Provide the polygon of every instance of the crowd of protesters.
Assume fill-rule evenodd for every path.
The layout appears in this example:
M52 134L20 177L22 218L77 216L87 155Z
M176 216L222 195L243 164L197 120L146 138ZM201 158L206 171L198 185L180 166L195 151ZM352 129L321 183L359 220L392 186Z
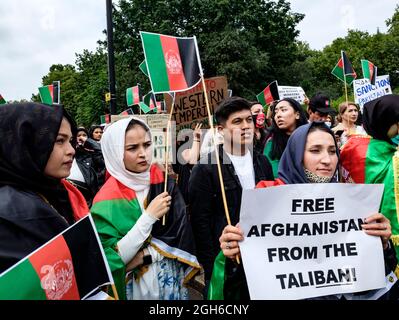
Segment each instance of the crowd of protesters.
M267 109L259 103L236 97L226 98L215 110L216 132L211 132L193 123L193 135L176 148L176 160L173 166L178 181L164 175L162 168L152 161L151 129L144 122L133 116L114 122L107 127L93 126L89 130L78 126L61 105L49 106L32 103L8 104L0 107L0 274L91 211L120 298L146 300L186 300L195 297L212 298L212 278L225 283L224 298L246 300L250 297L240 253L240 242L245 239L239 226L242 195L244 190L287 184L318 183L383 183L385 187L380 212L371 213L363 232L381 239L386 274L396 271L399 248L399 225L398 221L396 155L399 132L399 95L388 95L365 104L363 116L359 117L359 108L354 102L343 102L336 113L326 95L318 94L305 101L305 106L290 98L275 101ZM397 288L393 288L379 299L397 299ZM223 273L217 273L219 260L224 258ZM340 294L319 299L341 299ZM227 222L226 208L232 221ZM218 136L214 145L212 136ZM365 171L365 162L371 169Z

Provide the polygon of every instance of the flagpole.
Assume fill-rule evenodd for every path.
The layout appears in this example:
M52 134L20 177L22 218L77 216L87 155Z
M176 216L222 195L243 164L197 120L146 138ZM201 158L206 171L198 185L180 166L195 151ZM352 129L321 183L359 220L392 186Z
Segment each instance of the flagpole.
M343 65L343 69L344 81L345 93L346 105L348 108L348 94L346 78L345 65L345 60L343 56L343 50L341 50L341 57ZM349 135L350 133L350 128L347 134Z
M208 120L211 130L213 142L215 149L215 154L217 165L219 179L221 190L225 214L228 225L231 225L231 221L229 213L225 191L224 183L219 156L218 144L216 146L216 140L214 127L213 122L211 115L210 107L207 92L203 71L200 59L198 47L196 37L194 36L195 43L197 54L201 79L203 88L207 110L208 116ZM236 262L240 265L240 260L238 256L236 256Z
M112 285L111 283L111 287L114 295L115 300L119 300L119 297L114 283Z
M170 130L172 118L174 110L175 99L175 95L174 94L172 102L171 111L169 115L167 126L167 132L165 146L166 153L165 158L165 177L164 182L165 180L164 188L164 192L167 192L167 184L168 172L169 148ZM162 225L165 226L166 222L166 213L163 217L162 221Z

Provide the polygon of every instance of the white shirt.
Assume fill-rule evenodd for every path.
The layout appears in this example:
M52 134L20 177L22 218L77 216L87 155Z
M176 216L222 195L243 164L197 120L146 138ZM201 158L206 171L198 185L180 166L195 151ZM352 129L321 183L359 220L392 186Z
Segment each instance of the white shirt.
M226 152L232 162L236 172L239 178L239 180L243 189L255 189L255 175L253 166L253 162L251 154L248 150L244 156L238 156L230 154Z

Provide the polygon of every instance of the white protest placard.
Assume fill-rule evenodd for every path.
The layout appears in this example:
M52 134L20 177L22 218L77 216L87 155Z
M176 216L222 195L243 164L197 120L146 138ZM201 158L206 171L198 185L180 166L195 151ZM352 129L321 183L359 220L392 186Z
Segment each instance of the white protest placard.
M291 98L302 104L304 103L305 93L302 87L286 86L278 86L279 95L280 99L289 98Z
M393 94L390 86L390 82L389 75L377 76L375 85L372 85L368 79L358 79L353 81L354 95L355 102L360 106L362 112L364 104L368 102L376 99L380 97L389 94Z
M111 123L118 121L122 119L134 116L134 117L139 119L145 122L150 128L151 132L153 153L152 161L155 163L165 163L166 159L166 148L165 144L166 140L166 130L168 122L169 115L165 114L153 114L149 115L111 115ZM168 162L171 163L173 159L172 151L171 136L170 134L169 139L169 151ZM171 133L173 129L172 127Z
M383 185L372 185L328 183L330 184L308 184L286 185L253 190L244 190L242 199L240 225L246 239L239 245L251 299L301 299L336 294L356 292L385 287L385 270L381 238L367 235L361 228L364 218L378 211L383 190Z

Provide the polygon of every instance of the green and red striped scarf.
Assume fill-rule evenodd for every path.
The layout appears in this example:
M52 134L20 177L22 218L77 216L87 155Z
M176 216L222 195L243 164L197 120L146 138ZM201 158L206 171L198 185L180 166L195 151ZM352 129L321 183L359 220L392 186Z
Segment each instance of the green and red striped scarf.
M352 178L355 183L378 184L384 184L384 192L380 208L380 212L386 216L390 220L392 231L392 242L394 243L398 259L399 257L399 186L399 154L395 146L385 141L372 138L371 137L351 137L341 150L341 163L345 178L345 173L349 174L348 178Z
M111 176L94 198L91 210L94 220L104 248L105 254L109 263L120 299L126 299L126 290L125 286L126 270L125 265L117 251L117 242L124 237L135 224L140 217L142 213L135 191L127 187ZM179 221L170 221L174 218L168 212L166 222L167 226L162 232L168 232L167 228L173 230L167 237L170 241L170 243L161 236L154 235L154 225L152 234L147 241L153 247L161 254L166 257L178 260L188 266L185 275L185 283L200 269L197 259L189 252L175 246L176 243L185 243L183 238L176 241L172 238L177 236L179 231L185 234L182 230L187 226L181 225ZM164 178L164 174L157 166L153 165L150 172L150 192L157 188L157 194L163 192Z

